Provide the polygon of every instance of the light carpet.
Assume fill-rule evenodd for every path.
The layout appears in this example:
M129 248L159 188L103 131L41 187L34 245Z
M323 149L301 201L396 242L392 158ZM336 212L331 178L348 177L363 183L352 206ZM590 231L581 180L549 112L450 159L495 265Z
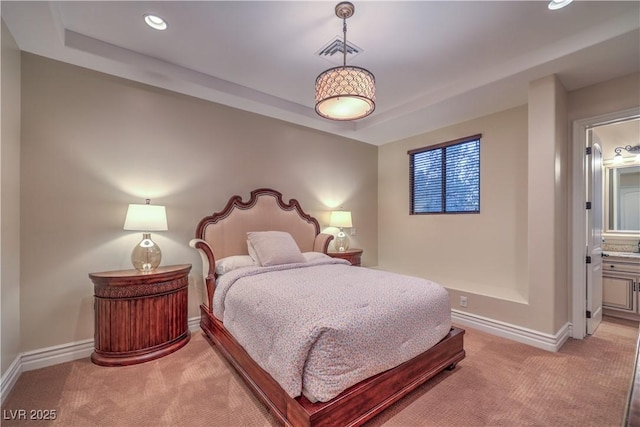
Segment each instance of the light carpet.
M465 337L466 358L452 372L444 371L367 423L367 427L380 426L621 426L632 374L638 323L607 317L594 335L584 340L569 340L558 353L552 353L468 328ZM277 422L253 395L233 369L198 331L185 347L166 357L139 365L112 368L93 365L88 358L23 373L2 406L2 426L196 426L277 426ZM38 412L55 410L56 419L47 421L27 419ZM26 419L15 419L20 409L25 411Z

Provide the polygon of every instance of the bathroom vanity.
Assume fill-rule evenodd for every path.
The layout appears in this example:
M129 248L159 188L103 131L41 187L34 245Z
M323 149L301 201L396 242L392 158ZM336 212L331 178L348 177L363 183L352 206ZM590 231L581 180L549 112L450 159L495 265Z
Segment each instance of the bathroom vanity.
M622 252L613 252L605 251L603 261L603 304L604 314L636 320L640 320L640 253Z

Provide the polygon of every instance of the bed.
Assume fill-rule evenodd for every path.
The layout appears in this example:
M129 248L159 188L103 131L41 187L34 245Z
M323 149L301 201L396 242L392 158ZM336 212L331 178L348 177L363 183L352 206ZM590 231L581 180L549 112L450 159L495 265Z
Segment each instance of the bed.
M222 210L202 219L196 228L196 237L189 244L201 254L206 293L205 301L201 306L201 327L208 338L234 367L255 394L283 424L295 426L349 426L362 424L417 387L445 369L453 369L464 357L463 340L464 330L451 326L448 295L442 286L421 279L348 265L347 261L326 256L333 235L320 232L319 222L303 211L297 200L284 201L281 192L264 188L252 191L246 203L241 196L233 196Z

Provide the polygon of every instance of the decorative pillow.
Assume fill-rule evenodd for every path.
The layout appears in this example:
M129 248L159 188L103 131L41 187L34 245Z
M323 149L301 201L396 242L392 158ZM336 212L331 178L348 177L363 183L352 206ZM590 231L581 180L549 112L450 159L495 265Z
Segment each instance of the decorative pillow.
M262 266L268 266L301 262L305 262L305 259L295 241L289 233L280 231L267 231L263 232L247 232L248 242L248 251L253 245L253 250L257 259L258 264Z
M314 261L320 259L330 259L331 257L326 254L319 252L304 252L303 255L306 261L309 262Z
M238 268L245 267L256 266L258 265L250 256L246 255L238 255L226 257L216 261L215 272L220 275L227 273Z

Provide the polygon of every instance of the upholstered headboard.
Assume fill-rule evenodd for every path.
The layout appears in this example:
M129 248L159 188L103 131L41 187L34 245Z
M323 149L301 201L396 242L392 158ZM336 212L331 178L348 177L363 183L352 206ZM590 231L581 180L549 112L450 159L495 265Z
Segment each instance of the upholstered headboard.
M296 199L290 200L288 204L283 201L281 193L271 189L258 189L251 192L251 197L247 202L243 202L241 196L233 196L222 211L202 219L198 225L195 237L206 241L212 249L214 256L218 259L229 256L247 254L247 232L258 231L285 231L291 234L302 252L314 251L327 252L321 248L314 248L316 236L320 233L320 227L318 221L304 212Z
M247 233L255 231L286 231L293 237L302 252L326 252L333 235L320 233L320 226L318 221L303 211L298 201L293 198L286 204L279 191L263 188L252 191L248 202L243 202L242 197L238 195L231 197L224 209L202 219L196 229L196 238L190 242L190 246L199 250L203 261L203 274L207 287L209 308L215 285L215 261L233 255L248 255L247 242Z

